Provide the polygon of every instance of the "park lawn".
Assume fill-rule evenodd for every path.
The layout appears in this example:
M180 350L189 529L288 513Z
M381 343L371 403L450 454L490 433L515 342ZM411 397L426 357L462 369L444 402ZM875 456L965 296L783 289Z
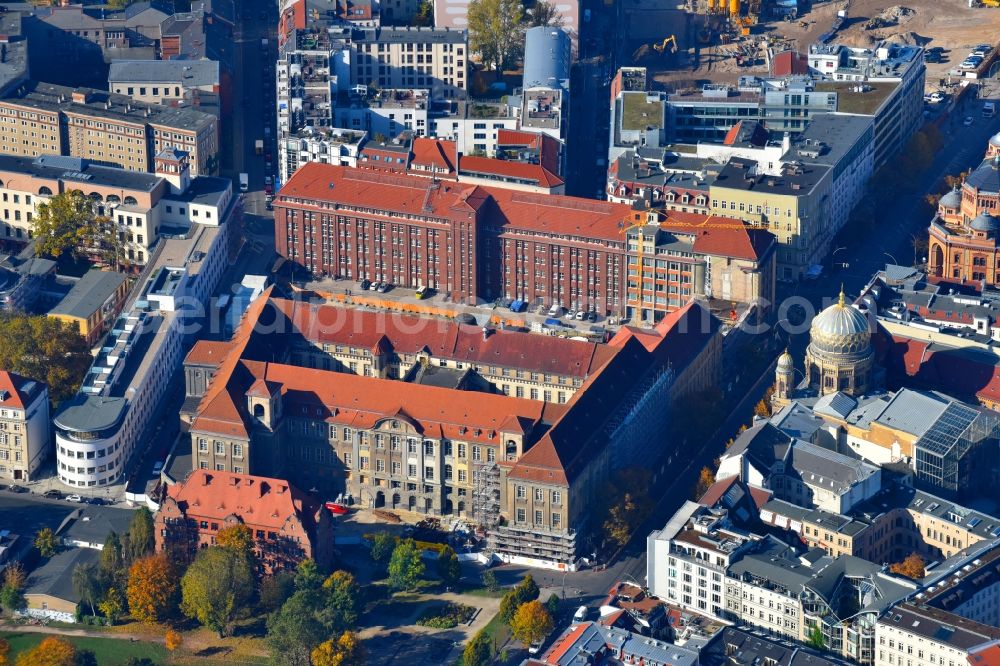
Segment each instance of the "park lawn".
M57 635L80 650L88 650L93 653L96 661L100 666L123 666L131 657L151 659L154 663L164 663L167 658L167 651L163 645L139 641L133 642L129 640ZM16 656L33 648L45 638L54 634L3 631L0 636L10 642L12 662Z

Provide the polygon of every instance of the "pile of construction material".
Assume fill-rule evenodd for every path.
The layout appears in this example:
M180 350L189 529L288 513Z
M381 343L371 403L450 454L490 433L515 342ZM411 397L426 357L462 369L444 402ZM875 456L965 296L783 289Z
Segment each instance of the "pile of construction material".
M916 15L916 11L910 8L902 6L893 6L887 8L877 15L869 19L865 26L866 30L873 30L886 27L898 25L908 22Z

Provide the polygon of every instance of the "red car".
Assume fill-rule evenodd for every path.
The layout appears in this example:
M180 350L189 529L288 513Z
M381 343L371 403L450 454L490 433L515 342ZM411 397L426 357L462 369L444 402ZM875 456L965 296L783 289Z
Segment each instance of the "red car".
M350 510L344 505L333 502L326 502L325 507L332 513L336 515L346 515Z

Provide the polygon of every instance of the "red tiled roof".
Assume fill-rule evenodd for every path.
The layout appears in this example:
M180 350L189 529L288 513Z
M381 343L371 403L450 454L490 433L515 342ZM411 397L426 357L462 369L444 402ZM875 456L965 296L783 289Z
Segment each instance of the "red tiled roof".
M523 146L529 148L536 148L539 146L538 141L540 136L549 136L538 133L519 130L499 129L497 133L497 146Z
M309 498L285 480L227 472L196 469L183 482L167 487L167 496L176 500L185 513L224 520L231 515L237 516L245 523L259 528L280 530L291 520L302 520L307 523L312 521L311 515L317 508Z
M570 650L588 628L590 623L582 623L575 626L571 631L560 638L556 642L545 656L545 663L552 664L558 664L560 659Z
M660 227L666 230L695 235L693 249L698 254L718 256L758 261L776 246L775 236L766 230L750 228L741 220L709 214L691 213L680 211L667 211L664 218L660 223Z
M303 165L279 191L277 205L284 196L342 203L403 213L419 211L424 215L471 218L488 197L488 193L479 187L448 182L436 183L426 178L414 176L381 174L359 169L313 162Z
M733 145L738 137L741 126L743 121L738 121L735 125L728 130L725 136L723 141L723 145Z
M335 165L308 162L298 170L279 192L275 205L281 207L285 197L334 202L396 212L466 219L472 218L490 198L496 203L496 208L483 213L487 215L498 215L497 226L507 226L562 235L574 235L622 243L621 223L632 215L629 205L564 196L528 193L498 187L465 185L460 183L434 182L418 176L392 175Z
M526 369L533 372L583 378L605 363L611 355L603 345L557 337L539 336L510 330L495 330L484 340L481 328L462 324L452 320L422 318L414 315L382 313L338 306L275 298L270 301L290 322L293 328L310 341L344 345L369 350L386 345L398 354L415 354L425 349L434 356L468 363Z
M198 340L193 346L185 358L184 363L189 364L209 365L216 366L222 361L232 348L231 342L227 341Z
M452 174L455 170L455 158L457 147L455 141L418 137L413 140L411 164L417 164L427 167L432 166L446 174Z
M971 666L1000 666L1000 643L994 641L993 644L982 647L974 648L968 658L968 660Z
M459 162L459 174L478 175L494 175L517 179L534 183L541 187L554 188L564 184L563 180L540 165L513 161L474 156L463 156Z
M44 383L33 380L12 372L0 371L0 392L7 394L0 402L0 406L15 409L23 409L33 401L46 386Z

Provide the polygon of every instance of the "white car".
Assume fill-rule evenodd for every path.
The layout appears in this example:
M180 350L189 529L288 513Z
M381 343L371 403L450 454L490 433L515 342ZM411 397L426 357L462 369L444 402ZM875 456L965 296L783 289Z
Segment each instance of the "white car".
M67 496L66 499L71 502L80 503L83 501L81 496L78 494L74 494Z
M151 478L155 478L159 477L163 469L164 465L163 461L157 461L154 465L152 469Z
M557 317L561 314L562 310L561 306L557 304L553 304L550 308L547 315L551 318Z
M939 103L944 101L946 97L944 93L939 92L935 92L929 95L929 101L933 103Z

